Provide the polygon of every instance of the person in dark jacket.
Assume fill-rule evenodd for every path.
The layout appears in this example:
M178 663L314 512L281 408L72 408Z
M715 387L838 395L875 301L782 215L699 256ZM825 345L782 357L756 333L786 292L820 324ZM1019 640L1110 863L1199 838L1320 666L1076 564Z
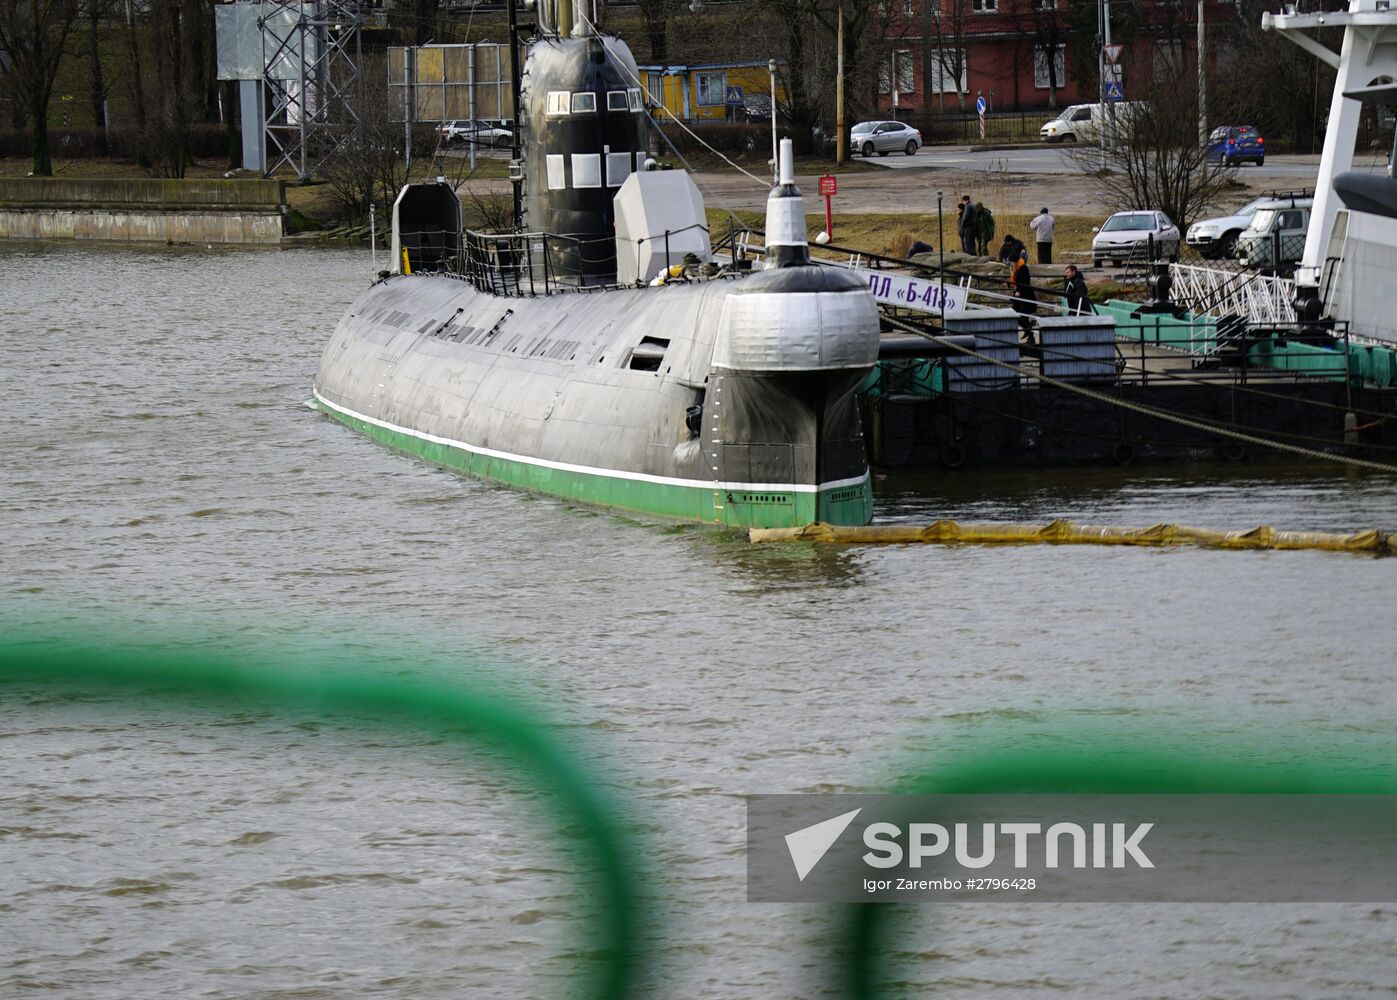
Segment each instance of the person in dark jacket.
M1025 245L1012 234L1006 234L996 255L996 259L1012 266L1026 249Z
M977 252L979 256L989 257L990 253L990 246L995 234L996 225L992 213L978 201L975 205L977 216Z
M1025 251L1021 252L1014 264L1011 278L1013 289L1012 308L1019 313L1019 324L1026 343L1032 346L1035 342L1032 323L1029 317L1036 314L1037 310L1035 293L1031 285L1032 280Z
M1065 269L1064 278L1066 306L1068 315L1095 313L1094 307L1090 300L1086 281L1076 266L1068 264Z
M958 220L958 233L961 239L963 252L972 255L976 254L978 230L978 214L968 195L963 195L961 202Z

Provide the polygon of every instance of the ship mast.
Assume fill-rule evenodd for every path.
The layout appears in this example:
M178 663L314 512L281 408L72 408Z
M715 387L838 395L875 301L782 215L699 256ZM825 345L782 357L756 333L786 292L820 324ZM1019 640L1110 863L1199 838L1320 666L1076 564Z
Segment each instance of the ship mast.
M1275 32L1336 69L1336 77L1304 253L1297 274L1297 293L1316 297L1324 277L1326 253L1340 202L1332 184L1336 176L1352 169L1364 91L1379 82L1397 78L1397 37L1390 32L1397 26L1397 11L1390 10L1386 0L1351 0L1347 11L1295 12L1294 4L1288 6L1289 14L1262 14L1262 29ZM1345 28L1340 52L1335 52L1307 33L1335 27Z
M520 138L522 119L520 99L521 81L519 58L519 31L516 0L507 0L511 91L514 119L512 131L511 161L509 167L509 176L512 183L513 200L512 213L513 228L517 231L522 228L522 199L523 169L522 150Z

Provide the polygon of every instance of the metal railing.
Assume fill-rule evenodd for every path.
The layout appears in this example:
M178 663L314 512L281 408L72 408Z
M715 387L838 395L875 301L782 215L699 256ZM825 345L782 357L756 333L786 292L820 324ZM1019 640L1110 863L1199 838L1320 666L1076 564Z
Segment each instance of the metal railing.
M1299 325L1256 334L1239 323L1223 340L1222 355L1203 366L1183 367L1151 351L1148 341L1115 340L1113 358L1103 358L1099 339L1060 340L1052 344L1018 342L1017 358L999 357L1014 367L974 363L979 359L958 356L880 360L875 381L868 387L879 394L937 395L947 392L1038 388L1050 369L1064 370L1053 375L1060 381L1129 386L1189 385L1227 387L1320 381L1353 383L1357 380L1351 365L1348 332L1342 324L1334 330L1332 347L1325 349L1302 344L1303 330ZM999 352L1016 344L994 337L977 350ZM943 335L934 325L924 325L929 334Z
M1203 266L1176 263L1170 265L1173 300L1193 313L1219 317L1238 316L1255 325L1290 325L1297 321L1293 303L1296 282L1292 279L1246 271L1231 271Z
M521 297L553 294L585 288L605 287L606 283L595 280L599 269L615 273L615 241L611 239L584 239L540 232L528 233L488 234L468 230L464 233L461 254L454 270L480 290L496 295Z

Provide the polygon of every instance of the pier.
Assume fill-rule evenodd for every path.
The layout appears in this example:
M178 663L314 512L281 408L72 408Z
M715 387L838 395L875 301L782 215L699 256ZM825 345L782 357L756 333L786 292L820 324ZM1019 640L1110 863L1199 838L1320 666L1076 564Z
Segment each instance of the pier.
M279 244L283 238L284 182L278 180L57 178L0 178L0 238L25 239L67 239L136 242L246 244Z

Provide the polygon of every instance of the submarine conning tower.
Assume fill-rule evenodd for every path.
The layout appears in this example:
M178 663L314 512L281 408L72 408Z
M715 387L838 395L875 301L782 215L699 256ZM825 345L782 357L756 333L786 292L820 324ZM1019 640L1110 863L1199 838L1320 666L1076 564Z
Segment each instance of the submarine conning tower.
M647 122L636 63L627 45L618 37L597 33L591 22L580 16L569 38L566 26L542 19L540 36L531 43L522 71L519 126L524 158L524 230L553 236L533 251L546 255L548 272L553 279L589 284L614 282L617 270L613 197L631 172L642 169L646 155ZM570 0L558 0L559 10Z
M813 491L815 500L810 519L867 524L872 512L867 463L855 392L879 356L880 322L876 304L865 282L846 268L812 262L806 240L803 199L794 183L791 141L781 142L779 182L768 195L764 269L735 283L722 302L709 386L711 432L705 437L710 465L718 479L771 485L757 500L786 497L785 489ZM731 493L731 503L744 497Z
M792 142L784 138L780 145L779 181L769 194L767 205L765 260L763 270L739 282L724 300L713 365L736 371L804 371L871 368L877 359L881 329L877 306L865 283L848 269L811 262L806 236L803 197L794 183Z

